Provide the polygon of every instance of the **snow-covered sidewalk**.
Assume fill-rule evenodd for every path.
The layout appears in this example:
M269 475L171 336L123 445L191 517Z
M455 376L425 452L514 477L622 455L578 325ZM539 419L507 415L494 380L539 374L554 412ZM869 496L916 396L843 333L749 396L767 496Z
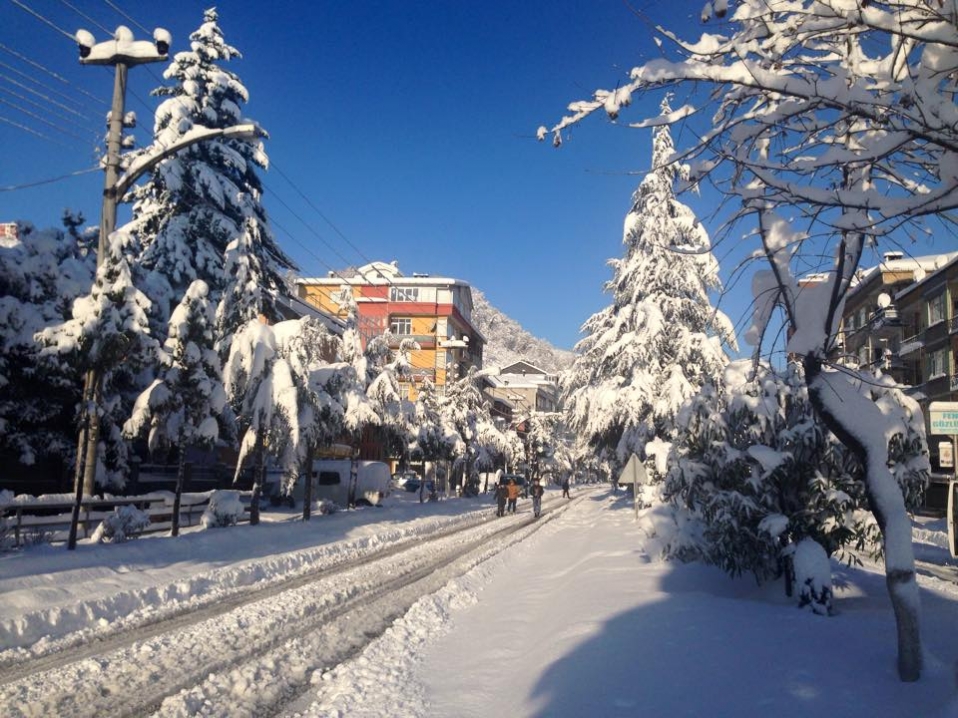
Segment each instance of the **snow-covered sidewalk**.
M646 540L626 499L600 490L587 495L576 508L511 551L498 556L416 607L359 659L328 674L320 682L325 700L302 712L312 716L538 716L556 718L590 716L634 716L671 718L677 716L794 717L827 714L846 718L958 716L954 671L958 645L958 587L922 578L927 671L919 684L903 684L897 679L894 623L881 572L836 567L837 615L827 619L796 608L779 585L757 587L751 577L733 581L715 568L661 562L644 551ZM943 551L933 543L924 545L925 554Z

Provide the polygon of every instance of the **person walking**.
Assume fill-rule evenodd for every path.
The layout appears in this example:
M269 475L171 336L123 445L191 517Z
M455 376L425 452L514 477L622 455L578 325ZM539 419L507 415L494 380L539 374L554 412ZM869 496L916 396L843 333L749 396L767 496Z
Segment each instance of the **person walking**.
M570 491L570 481L568 477L563 480L562 487L562 496L565 498L571 498Z
M504 482L500 480L496 486L496 491L495 491L497 503L497 517L501 517L505 515L505 511L508 498L508 488Z
M544 488L538 479L533 484L531 491L534 515L537 519L541 513L541 505L544 492Z
M514 479L510 479L507 487L508 493L508 504L507 511L508 511L514 514L516 513L517 500L520 492L519 486Z

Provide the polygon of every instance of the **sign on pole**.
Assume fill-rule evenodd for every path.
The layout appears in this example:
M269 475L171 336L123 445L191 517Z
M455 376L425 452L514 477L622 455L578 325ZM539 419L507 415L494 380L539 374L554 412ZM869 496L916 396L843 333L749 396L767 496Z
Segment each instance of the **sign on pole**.
M636 518L638 518L639 508L639 485L647 483L648 479L646 470L642 462L638 459L637 455L633 453L620 475L618 482L620 484L626 484L631 483L633 486L633 491L634 505Z
M932 402L929 406L930 429L929 433L933 435L958 435L958 402Z

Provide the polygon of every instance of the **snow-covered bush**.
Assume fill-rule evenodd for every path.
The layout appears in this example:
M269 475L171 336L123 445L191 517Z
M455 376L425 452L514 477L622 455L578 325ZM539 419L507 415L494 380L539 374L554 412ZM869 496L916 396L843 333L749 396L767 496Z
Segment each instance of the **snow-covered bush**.
M786 550L785 555L792 563L795 584L799 587L799 607L808 607L815 613L821 615L830 615L832 611L832 599L831 568L828 556L820 545L812 539L806 537Z
M208 505L201 518L200 525L204 528L213 528L231 526L235 525L246 509L240 498L239 492L234 490L217 490L212 493Z
M336 503L326 499L314 501L312 509L313 513L324 515L327 515L335 513L339 511L339 507Z
M100 543L104 542L119 543L135 538L150 525L149 515L131 504L114 508L113 513L106 517L95 530L91 537L94 542Z
M812 410L799 365L793 363L780 373L762 364L754 369L748 360L731 364L726 372L724 393L707 388L687 405L679 420L684 429L672 448L665 494L679 509L688 512L699 531L696 543L678 542L671 554L683 559L700 559L719 566L734 576L751 571L760 582L782 575L783 549L808 537L821 546L827 557L836 554L850 562L858 559L842 550L849 544L879 557L882 549L881 534L867 506L862 469L852 453L830 434ZM909 507L917 506L927 474L919 429L904 421L900 432L888 437L896 458L895 474ZM883 392L890 406L907 407L909 400L878 378L871 390Z

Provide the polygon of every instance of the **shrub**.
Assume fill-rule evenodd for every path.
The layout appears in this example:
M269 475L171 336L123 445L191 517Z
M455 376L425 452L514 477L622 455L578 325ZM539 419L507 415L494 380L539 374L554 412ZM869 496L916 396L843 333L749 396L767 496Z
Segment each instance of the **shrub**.
M339 511L339 507L336 503L326 499L314 501L313 508L313 513L324 515L332 514Z
M132 504L114 508L113 512L102 521L92 535L94 541L100 543L104 542L119 543L135 538L150 524L149 516Z
M243 516L245 509L238 492L234 490L217 490L212 493L208 505L201 518L200 523L203 528L212 528L232 526L236 524L239 518Z

